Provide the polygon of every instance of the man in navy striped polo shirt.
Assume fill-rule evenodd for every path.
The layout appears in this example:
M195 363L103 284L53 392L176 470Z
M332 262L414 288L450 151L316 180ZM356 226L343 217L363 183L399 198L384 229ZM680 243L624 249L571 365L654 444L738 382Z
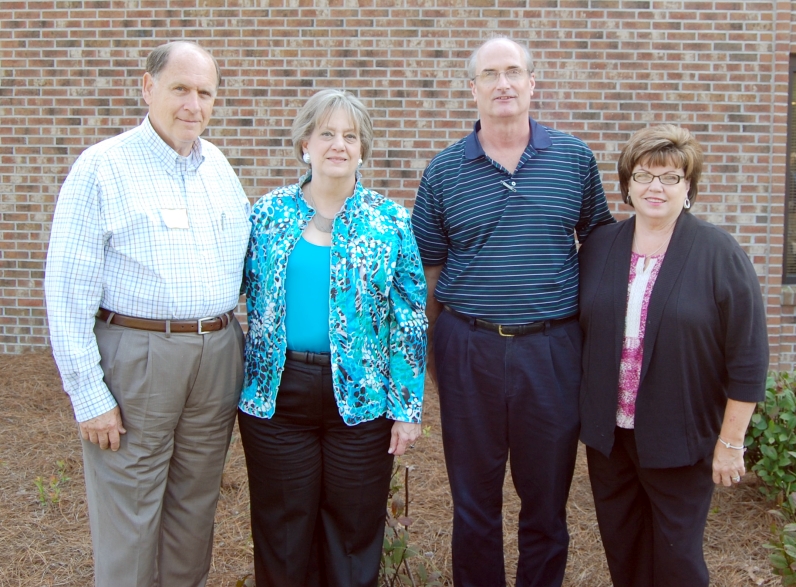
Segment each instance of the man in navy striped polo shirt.
M529 50L502 36L485 42L473 55L469 64L470 86L480 116L473 133L439 153L424 172L414 208L413 224L429 287L428 314L431 327L429 370L439 389L445 457L454 503L453 576L456 587L505 587L501 511L506 462L510 455L512 478L521 500L517 587L562 585L568 547L565 507L574 467L579 431L578 398L580 379L581 332L575 319L578 309L578 267L575 233L581 243L596 225L612 222L594 156L582 140L536 123L528 114L535 82Z

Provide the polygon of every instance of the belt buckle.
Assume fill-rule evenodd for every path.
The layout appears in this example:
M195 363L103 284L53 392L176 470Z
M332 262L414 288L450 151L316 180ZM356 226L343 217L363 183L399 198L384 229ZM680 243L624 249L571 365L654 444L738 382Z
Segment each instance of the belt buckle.
M504 325L498 325L498 331L501 336L506 337L513 337L516 335L512 334L508 334L503 332L502 327Z
M210 332L212 331L203 331L202 328L202 323L216 319L216 317L204 317L206 318L201 318L197 320L197 334L204 335Z

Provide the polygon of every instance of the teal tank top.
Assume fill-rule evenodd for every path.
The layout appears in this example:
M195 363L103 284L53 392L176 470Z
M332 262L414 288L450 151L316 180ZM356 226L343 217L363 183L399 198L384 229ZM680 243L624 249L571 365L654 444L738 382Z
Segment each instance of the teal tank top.
M321 246L310 243L301 237L288 258L285 284L286 292L286 313L285 317L287 346L288 350L322 353L330 353L329 330L330 281L330 246Z

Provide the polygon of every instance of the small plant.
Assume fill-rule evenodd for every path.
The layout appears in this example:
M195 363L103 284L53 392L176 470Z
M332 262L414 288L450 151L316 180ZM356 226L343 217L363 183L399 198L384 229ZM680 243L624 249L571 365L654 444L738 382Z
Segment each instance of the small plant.
M751 468L763 482L759 490L769 499L776 502L788 513L790 518L796 517L796 506L788 497L796 491L796 396L793 391L796 383L791 375L787 373L770 374L767 381L766 398L759 406L757 412L753 414L750 427L745 440L745 445L748 449L747 457L752 464Z
M775 575L781 576L781 584L784 586L796 586L796 523L790 523L779 529L776 524L772 524L772 533L777 537L772 543L763 545L768 549L772 551L769 557Z
M441 586L441 573L432 567L430 562L419 560L410 565L410 560L419 556L418 552L409 545L409 528L413 521L409 516L409 475L410 467L404 467L404 494L401 496L399 477L400 464L397 462L392 477L388 503L385 533L379 576L379 587L388 587L410 586L415 587L434 587Z
M50 477L48 482L41 476L37 477L34 481L38 494L39 501L42 507L46 507L50 505L58 503L60 500L62 488L71 478L66 475L66 462L63 460L57 460L58 472Z
M769 499L776 502L780 508L771 512L782 521L772 524L773 541L763 546L771 551L769 558L774 574L780 576L782 586L796 586L796 522L796 478L796 395L793 390L796 382L790 373L773 373L768 376L765 402L760 403L756 412L752 417L751 424L744 443L748 449L747 456L753 470L763 482L759 490Z

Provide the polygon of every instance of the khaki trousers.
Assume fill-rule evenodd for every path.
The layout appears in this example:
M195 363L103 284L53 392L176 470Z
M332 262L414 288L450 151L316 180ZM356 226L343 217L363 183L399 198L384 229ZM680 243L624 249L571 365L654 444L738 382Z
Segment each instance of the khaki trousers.
M243 379L243 334L236 320L225 329L204 335L155 333L116 326L97 320L94 330L98 342L105 381L119 405L126 434L122 436L119 451L102 450L91 442L83 441L85 477L95 565L96 587L204 587L211 559L214 518L222 473Z

